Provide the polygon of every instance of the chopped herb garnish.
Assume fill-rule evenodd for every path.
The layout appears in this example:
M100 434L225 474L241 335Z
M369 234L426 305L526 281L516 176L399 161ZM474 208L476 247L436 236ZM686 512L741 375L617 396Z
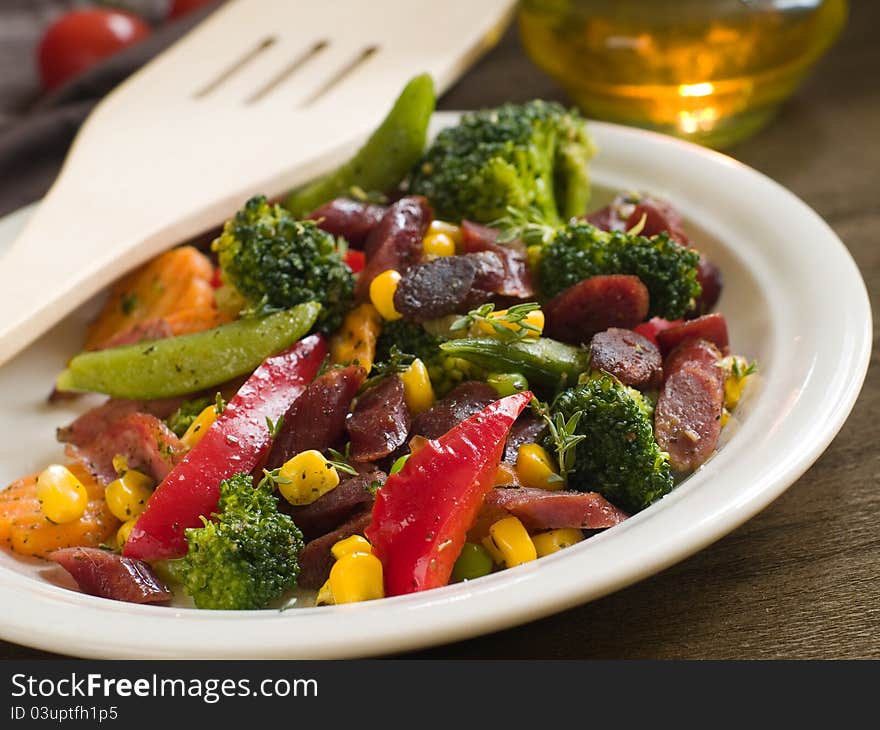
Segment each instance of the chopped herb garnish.
M566 420L562 413L557 412L553 418L550 414L550 409L548 405L533 398L531 404L534 412L545 421L555 450L559 472L556 479L551 477L550 481L567 481L567 476L575 467L576 452L575 447L586 438L586 435L577 433L577 428L583 411L576 411Z
M127 294L122 297L121 306L122 311L126 316L130 316L136 308L138 304L138 297L134 294Z
M742 364L744 361L737 357L733 357L731 365L731 373L737 380L741 380L757 371L757 361L753 361L744 365Z
M267 416L266 421L270 436L273 440L277 437L280 430L283 425L284 420L284 416L280 415L274 422Z
M339 471L352 475L358 475L357 471L350 463L350 453L351 443L347 442L345 447L342 452L332 448L327 449L332 458L327 462Z
M530 336L535 337L541 335L541 329L526 320L532 312L540 310L540 303L530 302L512 306L508 309L496 312L494 303L487 303L454 320L450 326L451 331L469 330L476 325L481 324L488 325L500 338L510 341L518 341Z

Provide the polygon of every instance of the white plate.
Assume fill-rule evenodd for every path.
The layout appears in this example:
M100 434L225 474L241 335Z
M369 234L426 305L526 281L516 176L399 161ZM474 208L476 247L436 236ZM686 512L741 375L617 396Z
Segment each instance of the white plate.
M728 318L734 351L759 360L761 378L738 414L737 427L726 430L725 445L712 460L667 497L626 522L583 543L546 558L464 584L377 602L285 611L223 612L132 605L87 596L62 588L45 578L56 570L0 552L0 636L7 640L62 653L94 657L344 658L394 652L456 640L526 622L605 595L663 569L728 533L774 500L816 460L842 426L863 383L871 348L871 312L862 278L842 242L811 209L775 182L723 155L664 136L595 122L591 129L601 150L592 167L597 193L595 204L619 189L644 189L669 199L685 216L692 241L720 265L726 282L719 308ZM80 344L87 311L81 309L0 371L0 485L39 468L62 454L53 437L55 427L67 422L81 406L48 407L44 401L54 376ZM0 222L0 248L12 238L30 212L24 209ZM450 124L456 116L438 113L435 125Z

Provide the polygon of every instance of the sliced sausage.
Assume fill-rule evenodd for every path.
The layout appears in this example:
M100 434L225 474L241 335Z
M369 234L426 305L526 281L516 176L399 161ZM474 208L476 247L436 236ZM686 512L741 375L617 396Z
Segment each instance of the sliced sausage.
M110 551L97 548L79 547L71 547L54 551L48 555L50 559L57 563L71 575L84 593L114 600L143 604L169 601L172 597L172 592L157 578L150 565L140 560L121 556Z
M625 193L615 197L610 204L589 214L585 219L592 225L606 231L626 231L639 224L644 216L644 223L640 235L651 236L666 232L681 245L688 246L688 238L684 231L682 217L668 201L655 197L629 193Z
M469 533L469 539L476 539L488 533L488 527L497 520L509 515L517 516L529 531L563 528L600 529L614 526L626 519L628 515L610 503L600 494L593 492L553 491L523 487L511 488L496 488L487 493L477 520Z
M113 422L94 439L84 443L68 443L64 452L71 458L83 464L105 486L118 477L113 461L117 455L123 456L130 468L141 470L159 482L164 478L183 457L187 450L180 441L164 422L148 414L135 412Z
M133 413L146 413L161 419L169 418L180 406L182 398L171 398L151 401L140 401L117 399L109 399L104 403L85 412L67 426L57 429L56 435L58 441L79 446L89 443L98 437L114 423Z
M506 442L502 461L515 465L517 459L519 447L524 444L531 443L540 443L547 429L545 420L526 411L516 421L511 428Z
M697 273L699 283L701 287L701 294L695 301L694 308L685 316L689 319L707 314L713 309L720 297L723 285L721 270L702 253L699 259Z
M286 461L300 452L312 449L323 451L338 444L345 432L346 419L350 405L365 377L364 369L354 365L339 369L331 369L314 380L293 403L283 419L281 428L272 445L266 468L271 470L282 466Z
M310 505L299 507L291 507L286 510L292 517L308 542L335 529L355 513L371 506L374 500L373 492L370 487L374 481L384 483L387 474L379 470L373 469L350 477L340 483L337 487L323 495Z
M526 299L534 297L536 292L528 264L525 246L520 240L502 244L496 242L500 232L496 229L467 221L462 221L462 245L465 252L470 253L489 251L498 255L502 260L504 271L503 279L493 292L503 297Z
M719 313L712 313L682 323L661 331L657 333L657 340L662 353L667 354L683 342L690 339L706 339L716 345L723 354L728 354L729 344L728 330L724 316Z
M350 455L352 460L359 462L373 462L392 453L405 442L410 429L411 421L404 394L404 386L399 376L391 375L366 391L358 400L354 410L349 416L346 425L351 443Z
M649 306L649 293L643 282L634 275L601 275L588 278L566 289L548 302L544 308L546 320L545 332L548 336L568 343L579 344L588 342L593 335L612 327L631 329L647 317Z
M641 389L660 387L663 376L663 364L660 352L656 345L638 333L627 329L611 328L593 336L590 342L591 364L592 369L605 370L616 377L626 385Z
M689 243L688 238L684 231L682 217L674 207L667 201L647 195L639 200L625 222L624 229L629 230L638 224L644 216L645 221L640 235L653 236L665 232L680 245L687 247Z
M688 364L694 365L716 376L723 386L726 376L725 370L718 365L722 356L717 347L709 341L700 339L691 339L683 342L667 355L663 365L664 376L668 378L671 374Z
M642 198L638 194L624 193L616 196L610 204L589 214L585 218L590 224L602 230L609 231L621 231L626 230L626 222L635 205Z
M372 510L367 510L352 517L346 522L335 530L307 543L299 555L300 572L298 578L298 585L303 588L317 590L321 587L328 578L334 561L330 550L335 543L356 534L362 534L372 520Z
M457 386L431 408L415 418L412 424L411 435L417 435L430 439L438 438L467 418L482 410L488 405L498 399L497 392L488 384L477 381L467 381Z
M318 227L336 236L344 238L352 248L362 248L371 232L376 228L384 216L387 210L384 206L343 198L338 198L326 203L311 213L307 218L318 221Z
M422 241L433 217L433 211L425 198L420 196L406 196L389 206L378 225L371 231L365 242L366 265L359 275L355 290L356 299L368 300L370 284L375 277L390 268L402 273L421 260L423 249Z
M616 209L611 205L607 205L586 216L586 221L597 228L606 231L624 230L625 222L619 215Z
M161 340L172 336L174 332L169 321L161 316L136 323L129 328L116 333L105 340L96 349L107 349L149 341Z
M723 382L708 368L692 360L681 365L666 378L655 411L655 437L659 446L669 454L670 464L674 470L687 473L694 470L705 462L715 450L721 432L721 418L724 399Z
M503 285L505 274L504 265L500 256L493 252L486 251L479 253L442 257L413 266L402 276L394 296L394 308L410 321L422 322L453 313L464 313L489 299Z

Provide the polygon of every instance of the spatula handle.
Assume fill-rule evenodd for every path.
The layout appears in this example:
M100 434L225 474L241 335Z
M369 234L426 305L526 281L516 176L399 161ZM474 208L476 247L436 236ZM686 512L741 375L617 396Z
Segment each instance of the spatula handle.
M136 221L106 214L102 207L84 195L71 196L58 193L47 196L10 248L0 258L0 364L6 361L120 275L177 241L195 233L191 221L181 221L172 226L162 226L148 220Z

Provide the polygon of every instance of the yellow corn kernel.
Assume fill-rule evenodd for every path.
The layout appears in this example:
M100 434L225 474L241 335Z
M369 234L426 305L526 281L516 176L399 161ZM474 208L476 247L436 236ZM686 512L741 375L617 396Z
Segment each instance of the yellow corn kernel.
M383 569L381 561L374 555L369 553L351 553L343 556L334 563L329 576L329 587L335 603L340 604L379 599L384 597Z
M425 255L441 257L456 255L456 247L455 242L451 236L445 233L434 233L426 236L423 240L423 251Z
M743 357L736 355L724 357L718 364L726 374L724 386L724 407L729 411L733 411L741 399L745 388L749 379L755 371L756 363L750 363Z
M504 556L495 544L491 537L492 536L487 536L482 539L481 543L489 553L496 565L504 565Z
M191 449L198 443L217 418L217 410L216 405L212 404L203 409L187 429L180 441L187 447Z
M393 269L389 269L376 276L370 284L369 291L371 302L385 320L391 321L399 319L403 316L394 308L394 296L401 278L400 273Z
M516 517L510 516L493 523L489 529L489 536L487 540L494 546L494 550L487 547L497 562L502 563L508 568L537 559L537 553L534 543L520 520ZM496 556L500 556L502 560L498 561Z
M118 454L113 456L112 461L112 465L115 472L120 476L125 474L129 469L128 463L126 458L122 454Z
M330 580L328 579L319 590L315 600L315 606L326 605L333 605L334 601L330 586Z
M534 330L530 329L526 331L526 336L531 337L539 337L543 331L545 324L545 317L543 311L537 309L528 313L521 321L535 328ZM518 331L522 328L520 322L510 322L502 321L507 314L507 309L491 312L488 319L497 321L496 323L507 329L514 331ZM494 335L495 331L492 322L482 320L477 323L477 329L482 333Z
M437 234L443 234L449 236L456 245L462 243L462 232L460 226L440 220L435 220L431 222L425 237Z
M730 410L734 409L741 398L746 378L739 379L734 376L729 376L725 381L725 385L724 390L725 394L724 401L724 407Z
M278 483L279 491L290 504L298 506L310 504L323 495L335 488L339 483L340 479L336 468L326 460L324 456L317 450L308 450L299 453L283 464L279 471L280 479Z
M724 428L727 424L730 418L730 412L725 406L722 410L721 418L720 422L721 428Z
M335 543L331 549L331 553L336 560L340 559L345 555L357 553L363 553L370 554L372 551L372 544L361 535L353 535Z
M509 486L518 484L518 481L515 469L510 463L502 462L497 466L494 482L494 486Z
M413 416L420 414L433 406L435 401L435 395L427 368L421 360L416 358L407 369L400 373L399 377L403 383L405 399L408 409Z
M108 484L105 490L105 498L108 508L114 516L124 522L136 517L143 511L154 487L154 481L147 475L135 470L127 470L118 478Z
M530 270L535 271L540 264L543 251L543 246L539 244L532 245L529 245L526 250L527 262Z
M124 522L119 528L116 535L117 543L118 547L121 548L125 545L137 520L136 518Z
M725 393L724 406L729 410L734 409L741 398L746 378L739 379L734 376L729 376L725 382Z
M61 524L75 521L83 516L89 501L88 494L84 485L71 471L64 466L55 464L48 467L38 475L36 485L36 494L42 510L47 519L54 523Z
M517 453L516 468L517 477L523 486L554 491L564 488L564 482L557 473L554 463L547 451L537 443L527 443L520 446Z
M376 343L382 328L382 317L373 305L369 302L363 302L347 313L340 328L331 339L330 346L331 360L335 363L356 363L369 373L375 357Z
M561 528L540 533L532 536L532 540L538 557L543 557L582 541L584 538L582 531L576 528Z

